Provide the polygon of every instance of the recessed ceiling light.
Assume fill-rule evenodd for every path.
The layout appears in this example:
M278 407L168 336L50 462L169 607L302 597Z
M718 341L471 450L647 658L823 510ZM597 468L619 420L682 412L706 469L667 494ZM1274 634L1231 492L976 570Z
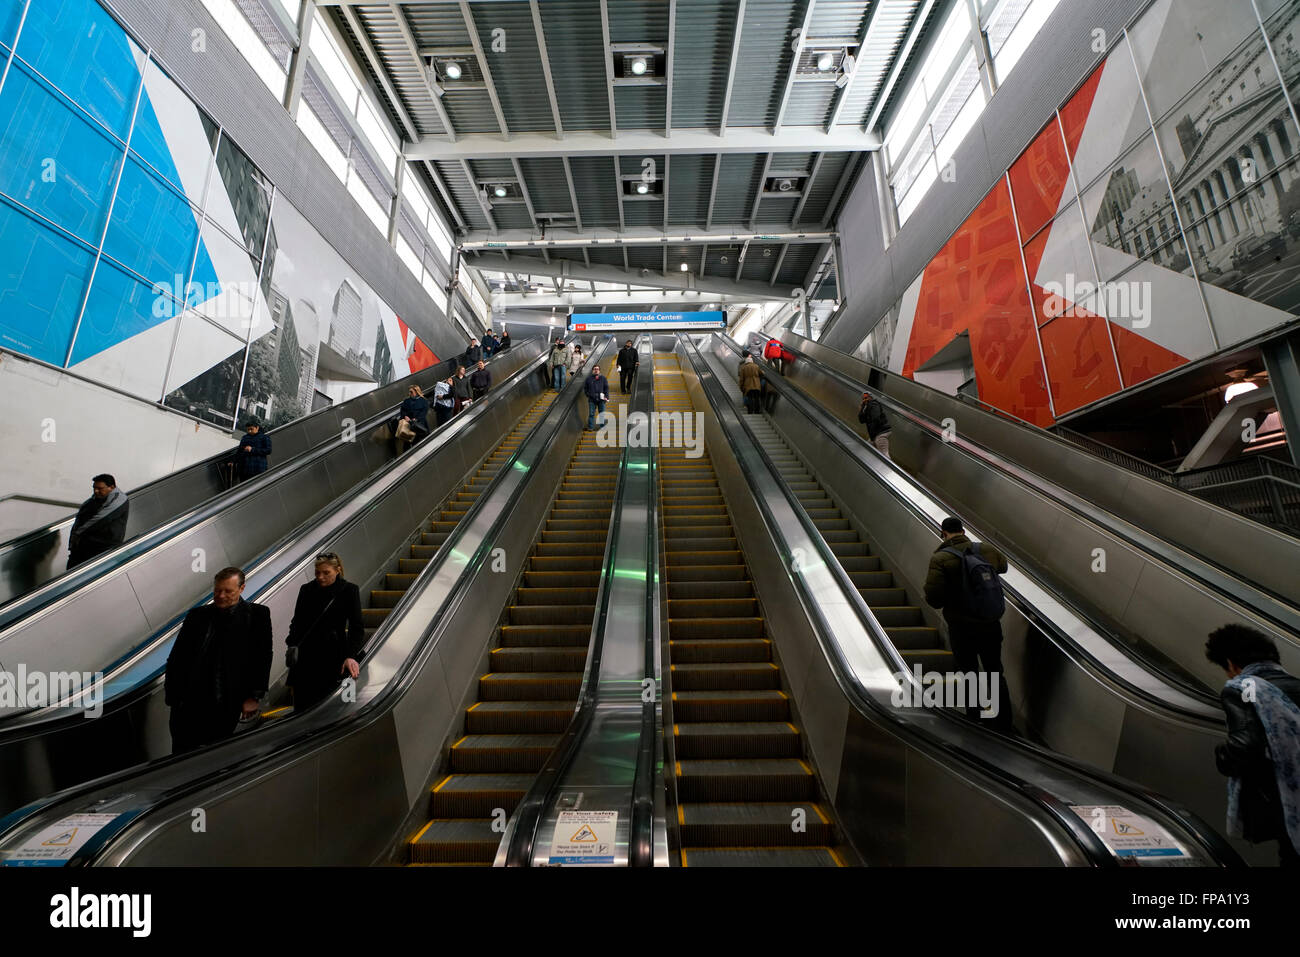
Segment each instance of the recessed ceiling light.
M499 198L503 198L507 196L508 192L507 188L503 185L498 184L494 188L493 193Z
M457 80L461 78L463 74L463 68L458 62L450 61L444 64L443 70L444 74L448 79Z
M834 54L828 51L823 53L817 58L816 63L817 69L824 72L832 69L834 65Z
M680 264L680 271L688 271L688 265L685 261Z
M647 72L648 64L646 57L636 57L631 60L630 67L631 72L635 75L643 75Z
M635 188L637 193L643 195L647 194L649 191L649 185L643 181L637 183Z

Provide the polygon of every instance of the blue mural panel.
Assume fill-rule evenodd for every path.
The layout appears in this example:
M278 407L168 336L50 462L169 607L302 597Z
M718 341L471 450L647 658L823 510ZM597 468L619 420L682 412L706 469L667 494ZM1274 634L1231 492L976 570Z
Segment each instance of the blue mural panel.
M40 223L28 213L0 199L0 345L55 365L63 365L94 257L92 251Z
M181 313L181 305L164 292L157 291L106 260L100 260L73 348L71 364L75 364Z

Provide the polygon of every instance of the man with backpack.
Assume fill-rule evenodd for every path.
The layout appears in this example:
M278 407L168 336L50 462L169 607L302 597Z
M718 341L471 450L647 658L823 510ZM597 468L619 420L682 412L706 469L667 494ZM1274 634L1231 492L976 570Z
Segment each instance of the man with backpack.
M966 673L995 673L999 683L999 710L988 718L994 728L1006 732L1013 731L1009 692L1001 662L1002 631L1000 621L1006 605L999 576L1008 570L1006 558L989 543L974 543L965 535L963 523L957 517L946 517L941 525L942 542L931 557L924 587L925 600L931 608L942 608L948 627L950 644L957 670ZM967 717L979 718L980 708L967 707Z
M859 422L866 425L869 437L874 446L885 458L890 459L889 440L891 429L883 405L868 393L864 392L858 416Z

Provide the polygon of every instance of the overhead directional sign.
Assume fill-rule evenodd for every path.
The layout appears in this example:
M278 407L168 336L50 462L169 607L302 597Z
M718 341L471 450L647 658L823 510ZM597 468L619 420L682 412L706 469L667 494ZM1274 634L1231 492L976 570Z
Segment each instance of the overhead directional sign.
M690 312L619 313L570 313L568 327L570 332L602 332L688 330L718 330L726 328L726 313L722 311L694 311Z

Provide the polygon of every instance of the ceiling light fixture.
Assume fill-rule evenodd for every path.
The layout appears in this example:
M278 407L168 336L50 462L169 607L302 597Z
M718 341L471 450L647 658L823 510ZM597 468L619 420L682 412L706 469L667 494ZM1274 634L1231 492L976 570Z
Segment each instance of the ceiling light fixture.
M828 51L821 54L816 61L817 69L824 72L831 70L834 67L835 59L833 52Z
M630 69L633 74L638 76L643 75L647 72L648 66L648 62L646 57L634 57L630 62Z
M647 194L649 191L649 185L643 181L637 183L635 189L638 194L643 195Z
M463 68L457 61L449 61L443 64L443 72L446 78L452 80L457 80L461 78L463 74Z
M498 184L493 188L494 195L500 198L505 198L508 194L508 188L504 185Z
M793 189L795 184L793 180L789 178L785 178L777 180L776 185L779 192L787 192Z
M685 261L680 264L680 271L688 271L688 265Z

